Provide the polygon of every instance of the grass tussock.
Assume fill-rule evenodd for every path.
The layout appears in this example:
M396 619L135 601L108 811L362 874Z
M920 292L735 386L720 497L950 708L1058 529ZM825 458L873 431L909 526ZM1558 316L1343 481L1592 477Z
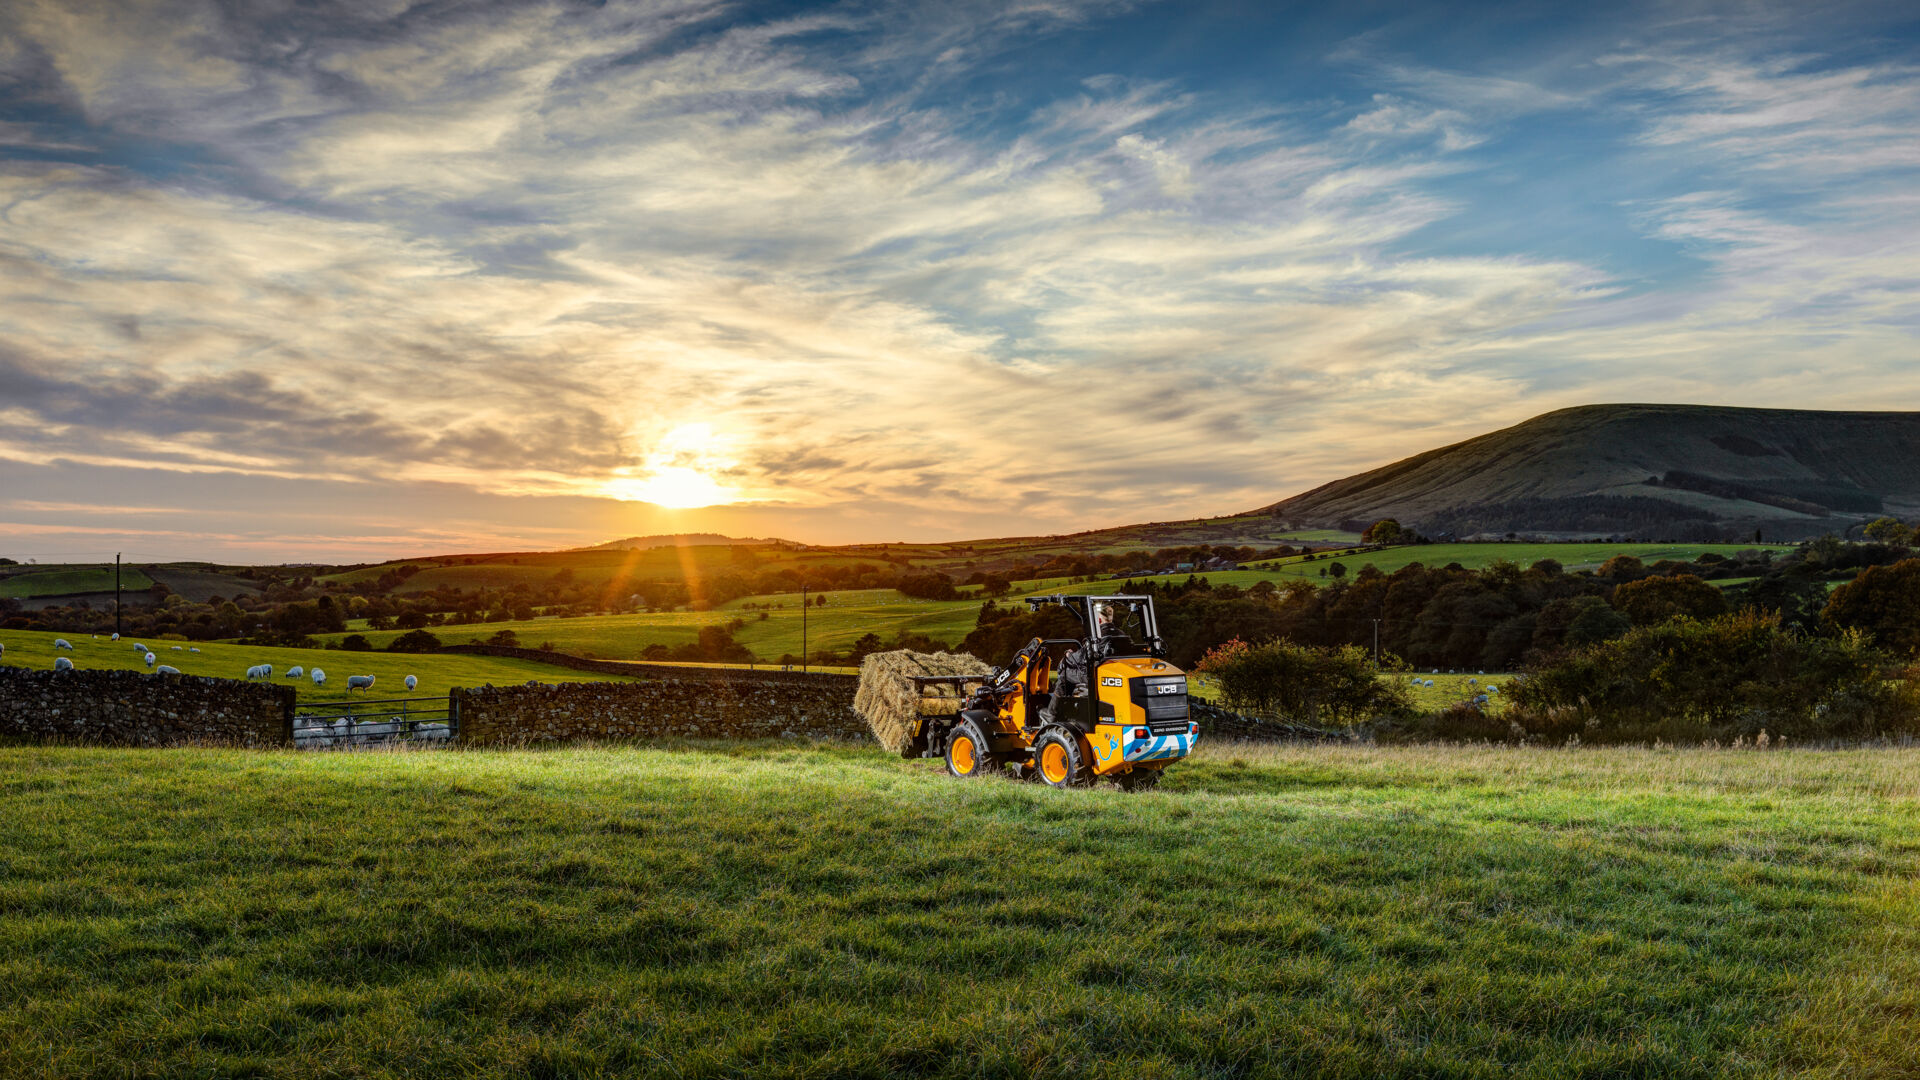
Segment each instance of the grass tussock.
M1172 771L1154 794L948 780L935 765L836 745L747 744L354 755L0 748L0 1076L816 1076L1893 1077L1920 1071L1909 1021L1920 993L1920 752L1212 745Z

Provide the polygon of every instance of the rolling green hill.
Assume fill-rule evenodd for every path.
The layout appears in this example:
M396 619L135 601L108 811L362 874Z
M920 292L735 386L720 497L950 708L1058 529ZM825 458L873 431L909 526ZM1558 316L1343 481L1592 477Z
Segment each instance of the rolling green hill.
M1623 404L1565 409L1321 486L1262 509L1249 516L1324 525L1392 517L1428 533L1625 534L1644 538L1710 532L1747 535L1759 528L1768 539L1795 539L1839 531L1882 514L1911 518L1920 513L1920 412L1846 412Z

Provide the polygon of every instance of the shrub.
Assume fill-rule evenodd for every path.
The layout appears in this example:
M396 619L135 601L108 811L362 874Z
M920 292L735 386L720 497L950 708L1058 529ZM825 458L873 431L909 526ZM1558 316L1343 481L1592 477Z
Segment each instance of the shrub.
M367 652L373 649L372 645L364 635L356 633L347 635L339 642L339 648L345 651Z
M1296 721L1348 725L1384 714L1406 713L1412 704L1404 687L1378 679L1365 651L1355 646L1324 649L1278 641L1253 646L1237 639L1213 649L1193 669L1216 679L1229 706L1244 711L1272 714Z
M435 651L441 647L441 641L437 636L423 629L417 629L401 635L387 645L387 651L394 652L419 653Z
M1920 690L1910 675L1856 631L1833 637L1808 637L1782 627L1777 616L1749 610L1704 621L1678 620L1633 629L1620 638L1574 650L1534 667L1509 686L1510 718L1524 735L1558 741L1577 735L1583 742L1718 739L1768 732L1800 738L1859 738L1920 730Z

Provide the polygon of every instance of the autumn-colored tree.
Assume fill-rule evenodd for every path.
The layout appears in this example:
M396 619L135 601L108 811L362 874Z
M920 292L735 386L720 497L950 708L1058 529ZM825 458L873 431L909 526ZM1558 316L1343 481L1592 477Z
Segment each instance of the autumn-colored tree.
M1867 539L1886 544L1905 546L1913 541L1916 530L1891 517L1881 517L1863 527L1863 533Z
M1834 590L1822 614L1822 621L1831 627L1859 629L1867 633L1880 645L1911 655L1920 652L1920 559L1907 559L1890 565L1869 566L1851 581Z

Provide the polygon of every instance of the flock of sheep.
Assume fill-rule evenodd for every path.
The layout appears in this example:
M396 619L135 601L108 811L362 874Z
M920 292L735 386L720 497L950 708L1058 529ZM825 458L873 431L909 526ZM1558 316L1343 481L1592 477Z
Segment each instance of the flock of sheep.
M142 655L145 666L156 674L182 674L179 669L167 664L157 664L157 655L143 644L135 642L132 648ZM349 692L362 689L371 690L377 677L372 675L354 675L348 677L347 686ZM274 676L274 668L266 663L248 667L245 678L249 680L262 679L271 680ZM324 686L328 677L324 671L316 666L309 674L315 686ZM68 657L56 657L53 670L60 671L74 670L74 665ZM308 674L300 664L286 669L285 678L298 679ZM54 642L55 650L74 651L73 643L64 638L57 638ZM411 674L404 677L405 688L409 691L416 690L418 678ZM186 651L197 654L201 652L201 648L172 645L169 651ZM118 642L121 634L113 633L110 640ZM4 644L0 644L0 656L4 656Z
M417 722L400 714L378 719L346 717L329 721L308 717L297 717L294 732L295 745L302 749L320 747L361 745L407 740L434 741L450 740L452 734L450 724L441 721Z

